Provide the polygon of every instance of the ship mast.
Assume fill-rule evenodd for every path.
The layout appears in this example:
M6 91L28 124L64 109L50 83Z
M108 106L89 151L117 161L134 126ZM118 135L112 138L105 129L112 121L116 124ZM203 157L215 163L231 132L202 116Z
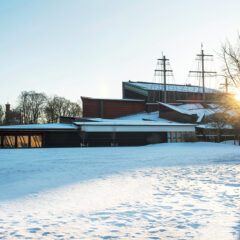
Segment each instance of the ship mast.
M210 71L206 71L205 69L205 65L206 57L213 57L213 55L207 54L205 54L203 49L203 45L201 43L201 53L199 54L197 54L197 60L201 62L201 69L200 69L196 71L189 71L189 74L195 73L200 74L202 82L202 93L203 93L202 97L204 102L206 101L205 84L205 78L213 75L210 74L212 74L216 75L216 72Z
M228 79L225 75L224 78L225 76L225 83L223 84L219 84L222 85L225 87L225 91L228 95L229 84Z
M162 58L156 60L158 60L158 64L157 65L161 66L160 69L156 69L155 72L155 76L157 76L157 74L159 71L161 75L162 73L163 78L164 94L164 100L163 98L164 103L167 103L167 75L168 77L167 73L172 73L173 71L169 69L167 69L167 65L169 65L169 58L168 60L164 54L162 57Z

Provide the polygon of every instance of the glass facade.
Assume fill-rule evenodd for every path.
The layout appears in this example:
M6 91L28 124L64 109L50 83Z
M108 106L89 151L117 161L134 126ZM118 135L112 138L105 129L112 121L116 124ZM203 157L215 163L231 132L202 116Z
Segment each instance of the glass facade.
M185 141L185 137L188 136L192 136L190 137L194 136L194 133L192 132L168 132L168 142L170 143L183 142Z
M31 147L34 148L41 148L42 146L42 136L41 136L35 135L37 136L31 136Z
M13 136L9 135L1 135L0 138L0 148L41 148L43 145L43 140L41 135L17 135Z
M15 146L15 136L4 136L2 137L3 139L2 138L3 143L3 147L6 148L14 148Z
M17 136L17 147L20 148L27 148L28 146L28 136Z

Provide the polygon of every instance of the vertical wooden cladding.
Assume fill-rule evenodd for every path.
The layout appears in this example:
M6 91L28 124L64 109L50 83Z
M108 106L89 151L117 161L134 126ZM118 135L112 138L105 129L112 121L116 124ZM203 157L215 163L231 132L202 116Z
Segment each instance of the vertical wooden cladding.
M133 114L145 111L145 101L136 100L136 101L132 100L110 99L100 99L86 98L82 97L83 107L83 117L96 118L103 118L110 119L119 117L131 114Z
M97 99L86 98L82 97L83 116L83 117L98 118L100 117L100 101Z
M143 101L118 101L120 100L116 101L108 100L106 101L104 101L104 108L103 106L104 112L104 118L114 118L130 114L133 114L145 111L145 102Z

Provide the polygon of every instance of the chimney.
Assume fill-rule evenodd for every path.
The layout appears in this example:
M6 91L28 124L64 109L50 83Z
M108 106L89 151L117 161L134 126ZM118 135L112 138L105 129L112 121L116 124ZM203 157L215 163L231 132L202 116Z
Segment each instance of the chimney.
M6 105L6 113L10 112L10 104L8 102Z
M5 123L8 124L9 124L10 110L10 104L8 103L4 106L6 106L5 117Z

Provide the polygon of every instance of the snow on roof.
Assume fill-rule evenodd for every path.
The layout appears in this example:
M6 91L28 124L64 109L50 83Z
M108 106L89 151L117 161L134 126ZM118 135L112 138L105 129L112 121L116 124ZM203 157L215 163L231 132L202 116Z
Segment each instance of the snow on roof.
M115 119L122 120L141 120L145 119L148 120L157 121L161 120L160 118L159 120L159 115L158 111L154 112L149 113L145 112L124 116L117 118ZM167 120L163 119L162 120L166 121Z
M177 122L176 122L161 118L159 118L159 112L157 111L153 112L149 112L151 113L144 112L136 114L129 115L117 118L115 119L122 120L136 120L151 121L155 121L159 123L179 123Z
M9 129L22 129L22 130L26 129L30 130L28 129L76 129L77 127L75 125L71 124L55 123L50 123L48 124L36 124L20 125L12 125L0 126L0 130Z
M197 114L198 117L197 122L201 122L204 116L208 116L215 113L219 111L218 107L215 105L211 104L211 107L209 104L207 109L206 107L205 107L201 104L182 104L184 105L179 105L178 108L183 109L187 111L192 114Z
M217 105L210 104L212 105L207 107L210 107L208 108L204 107L203 105L198 103L199 104L184 104L176 106L174 105L164 103L160 103L160 104L183 114L191 115L196 114L198 117L197 122L201 122L204 116L208 116L217 112L220 111Z
M196 93L203 92L203 88L198 86L186 85L168 84L166 85L167 91L190 92L192 92ZM139 87L143 89L150 90L164 90L164 84L159 83L137 82L127 82L127 84L130 84ZM218 90L209 88L205 88L205 92L208 93L220 93Z
M147 123L150 121L154 121L160 123L169 123L178 124L178 122L176 122L161 118L159 118L159 112L157 111L153 112L151 112L149 113L145 112L134 114L124 116L112 119L94 118L86 118L84 119L89 120L97 122L110 122L118 120L122 122L123 121L142 121L146 123Z
M183 114L190 115L192 115L190 112L184 109L182 109L177 106L170 104L159 102L160 105L164 106L173 110L179 112Z
M208 123L206 124L200 124L195 127L201 128L208 129L217 129L217 127L212 123ZM225 129L233 129L233 127L231 125L227 124L222 128Z

